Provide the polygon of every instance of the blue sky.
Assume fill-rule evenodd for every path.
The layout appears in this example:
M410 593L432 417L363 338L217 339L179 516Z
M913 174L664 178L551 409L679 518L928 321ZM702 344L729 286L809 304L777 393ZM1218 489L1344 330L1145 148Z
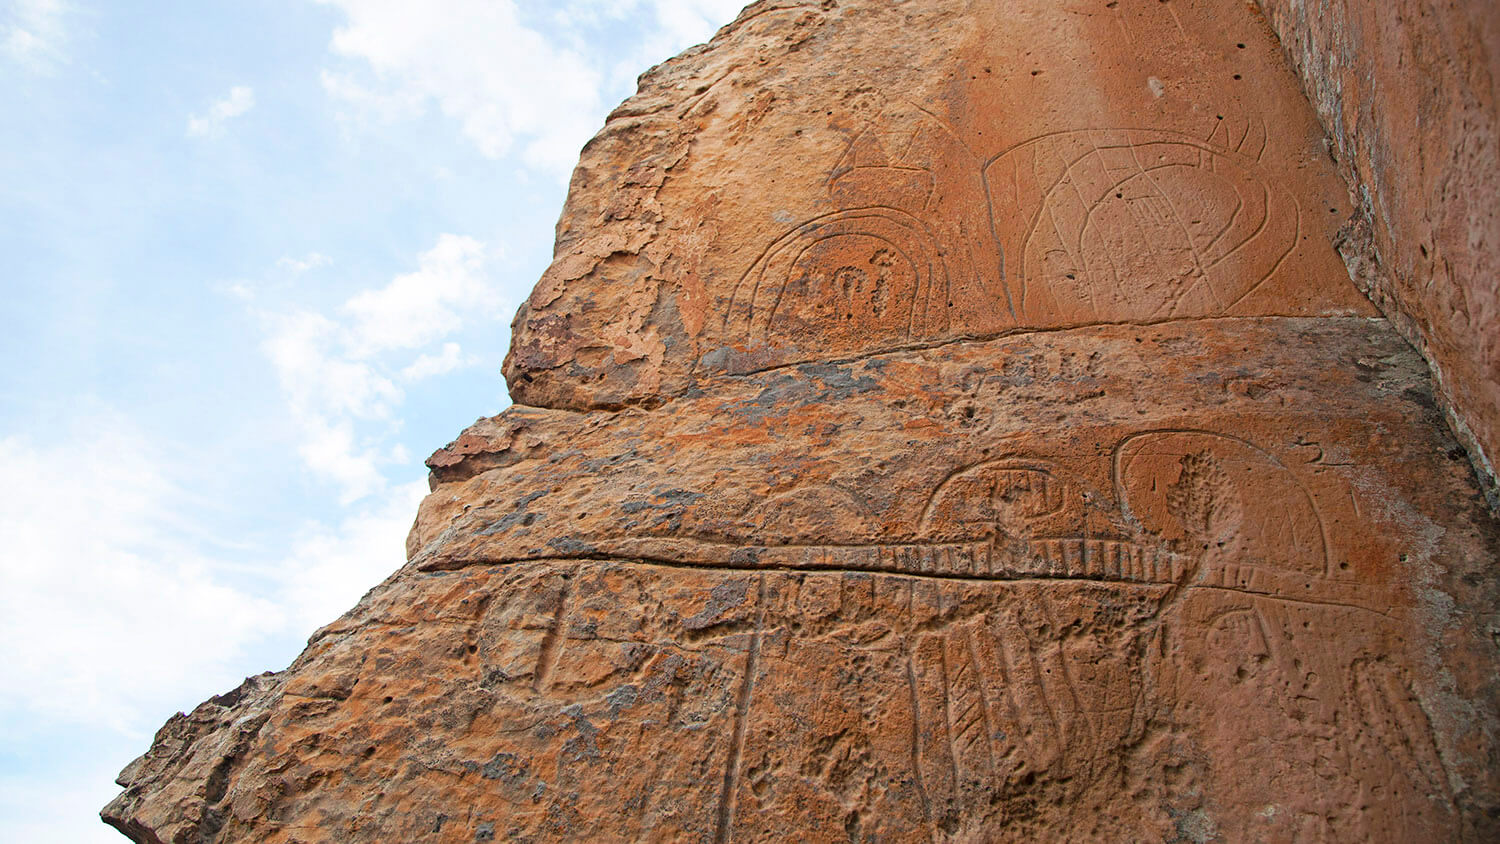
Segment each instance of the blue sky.
M708 37L738 11L740 0L242 0L233 3L0 0L0 357L0 668L0 841L124 841L96 819L117 774L171 714L231 688L246 675L286 666L316 627L333 619L402 562L402 543L426 484L422 459L474 420L508 405L499 371L514 310L547 263L568 176L580 148L648 66Z

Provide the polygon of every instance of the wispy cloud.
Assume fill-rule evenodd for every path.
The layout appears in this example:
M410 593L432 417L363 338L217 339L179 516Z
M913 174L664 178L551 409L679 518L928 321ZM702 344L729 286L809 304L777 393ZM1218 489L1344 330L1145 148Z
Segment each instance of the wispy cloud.
M262 347L276 371L290 411L302 430L301 457L310 470L336 483L346 503L384 490L384 468L406 460L405 455L387 444L388 427L370 433L366 423L390 421L405 395L397 379L408 383L449 373L472 362L450 338L474 319L494 318L506 308L490 277L489 254L483 243L469 237L444 233L430 249L419 256L417 270L397 276L383 286L356 293L330 314L304 310L263 314L269 333Z
M253 89L247 86L234 86L225 97L213 103L205 113L189 117L186 134L193 137L210 138L222 136L229 121L246 113L256 104Z
M398 276L382 288L363 292L349 299L341 309L348 319L351 350L355 356L364 357L387 350L416 348L457 330L463 325L466 313L492 313L501 302L486 273L487 256L484 245L471 237L442 234L433 248L421 255L418 271Z
M249 649L273 636L300 638L352 606L364 591L404 562L404 536L427 484L420 480L391 486L333 522L308 521L284 546L251 559L202 534L201 507L176 480L171 445L154 441L116 413L95 408L88 426L78 425L46 441L20 436L0 437L0 584L0 663L5 664L6 682L0 685L0 723L17 723L14 715L55 723L79 723L145 739L169 708L191 706L199 697L231 688L243 676L236 669Z
M301 258L283 257L277 261L277 267L287 270L294 274L301 274L311 270L330 265L333 261L328 256L314 252Z
M67 60L64 48L67 38L66 19L72 9L62 0L12 0L0 26L0 53L29 72L39 74L49 72Z
M322 73L326 93L351 112L389 120L413 117L430 104L458 123L464 136L489 158L516 154L525 165L565 177L571 170L582 146L597 129L609 104L604 101L604 88L629 81L644 68L709 37L741 9L742 0L566 0L546 5L541 15L536 4L521 4L546 27L533 26L514 0L433 0L420 4L391 3L384 0L317 0L342 10L348 22L336 31L329 48L348 62ZM606 62L573 30L627 20L640 22L629 54Z
M444 344L439 354L422 354L413 363L400 370L402 379L408 381L416 381L435 376L447 374L478 362L474 357L464 354L458 343L449 342Z
M286 609L293 629L310 631L330 622L353 605L360 595L399 567L405 559L405 541L417 508L428 490L425 478L392 486L381 495L349 513L336 524L312 523L299 533L281 567L281 590L278 602Z
M735 0L649 0L648 4L666 41L679 50L694 43L706 40L720 27L731 22L746 3ZM661 61L668 56L660 55L654 61Z
M389 3L382 0L319 0L342 10L348 23L335 32L331 45L333 52L351 61L344 69L324 74L324 85L330 95L358 105L383 104L388 113L400 112L402 104L432 103L461 126L464 136L488 157L499 158L519 147L520 158L528 165L564 175L571 170L581 147L595 129L601 107L599 70L581 54L550 39L524 23L515 3L510 0L433 0L420 4Z
M11 435L0 440L0 539L7 551L0 559L0 635L8 679L0 688L0 710L20 709L62 720L79 719L124 730L134 727L148 706L185 692L198 693L204 676L229 684L235 679L229 664L246 643L284 623L283 611L272 601L243 594L214 575L214 562L186 535L179 515L192 509L187 497L163 470L163 455L121 418L105 414L91 421L96 427L48 443Z

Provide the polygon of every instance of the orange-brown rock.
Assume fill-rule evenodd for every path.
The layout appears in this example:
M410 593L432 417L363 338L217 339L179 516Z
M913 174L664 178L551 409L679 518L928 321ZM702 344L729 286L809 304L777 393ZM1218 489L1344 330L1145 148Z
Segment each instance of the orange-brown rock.
M782 2L755 3L712 41L652 71L585 151L560 225L556 260L519 316L507 372L517 406L476 424L430 459L433 487L408 538L408 563L312 640L297 662L167 722L104 816L138 841L1009 841L1494 840L1500 833L1499 527L1444 419L1426 365L1353 286L1333 242L1350 208L1313 113L1254 8L1226 1Z
M1492 506L1500 508L1494 462L1500 449L1500 191L1500 11L1492 0L1466 0L1437 4L1400 0L1374 3L1337 0L1313 6L1293 0L1260 0L1329 133L1329 152L1354 188L1358 206L1338 245L1359 285L1432 364L1440 398L1488 487Z

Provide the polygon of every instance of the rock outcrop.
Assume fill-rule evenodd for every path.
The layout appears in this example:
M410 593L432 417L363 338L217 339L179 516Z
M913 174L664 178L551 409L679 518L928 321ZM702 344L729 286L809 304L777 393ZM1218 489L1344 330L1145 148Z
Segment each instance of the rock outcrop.
M1430 362L1449 421L1470 452L1494 508L1500 508L1494 460L1500 452L1500 192L1500 14L1492 0L1459 0L1439 5L1407 0L1373 3L1338 0L1311 4L1296 0L1257 0L1266 12L1329 134L1329 151L1354 189L1358 208L1337 244L1358 284Z
M752 5L711 41L651 71L584 152L558 232L556 259L517 318L506 374L517 405L473 426L429 460L433 486L408 540L408 563L312 640L295 663L168 721L103 817L137 841L838 840L1494 840L1500 833L1499 526L1445 421L1426 364L1352 284L1334 244L1352 209L1315 117L1264 19L1240 2L770 0Z

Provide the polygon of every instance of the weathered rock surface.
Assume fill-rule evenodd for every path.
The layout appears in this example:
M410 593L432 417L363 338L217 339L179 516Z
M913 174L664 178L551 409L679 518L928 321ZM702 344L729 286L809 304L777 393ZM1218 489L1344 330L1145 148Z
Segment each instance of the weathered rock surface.
M433 486L408 540L409 563L313 639L296 663L167 722L151 751L127 769L104 818L139 841L834 840L1492 840L1500 835L1499 529L1460 446L1447 431L1426 364L1355 289L1332 243L1350 208L1313 116L1263 20L1237 2L758 2L712 41L654 70L585 152L559 230L557 257L519 317L507 373L518 406L475 425L430 459Z
M1440 4L1400 0L1374 3L1337 0L1312 4L1294 0L1260 0L1330 135L1330 151L1359 197L1356 214L1339 245L1361 287L1432 364L1450 419L1489 485L1492 505L1500 508L1500 491L1494 487L1496 455L1500 453L1500 202L1500 11L1492 0L1462 0Z

